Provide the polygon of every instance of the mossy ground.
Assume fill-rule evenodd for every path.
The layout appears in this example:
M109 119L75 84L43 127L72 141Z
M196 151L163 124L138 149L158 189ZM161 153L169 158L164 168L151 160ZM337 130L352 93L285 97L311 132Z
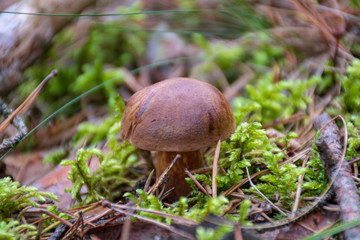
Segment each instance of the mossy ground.
M291 210L295 198L314 197L319 195L327 185L328 181L314 144L316 134L311 128L312 120L323 111L335 116L340 114L345 118L349 136L347 144L346 160L359 159L360 133L360 60L355 57L350 60L339 54L334 61L332 49L310 54L301 48L307 48L306 39L299 36L295 39L304 45L294 45L275 33L277 28L285 27L270 17L268 12L247 4L243 1L235 1L230 4L219 5L212 11L166 13L154 16L146 13L120 17L91 24L80 46L76 44L76 26L65 29L54 38L53 45L35 65L26 70L23 82L15 92L22 97L28 95L45 75L55 68L59 69L59 76L53 80L37 100L42 107L41 116L31 123L37 123L63 105L87 91L80 102L75 102L57 115L58 121L91 108L99 108L107 104L108 113L100 122L94 123L90 121L81 123L76 134L68 142L70 151L55 151L46 158L45 162L72 166L68 176L72 183L70 192L76 206L85 206L101 200L118 201L132 201L136 206L194 220L200 222L210 213L223 216L233 222L248 226L254 217L250 212L260 204L231 195L230 189L240 182L245 181L237 192L267 203L254 188L245 183L247 178L245 168L249 169L251 175L260 175L252 179L257 189L275 204L285 210ZM121 115L124 109L124 98L136 89L170 76L176 69L183 75L210 82L222 90L231 103L237 125L235 133L221 144L219 163L220 169L216 177L218 197L210 197L197 187L192 179L187 180L193 190L189 197L183 198L171 205L165 204L155 195L149 195L141 188L131 192L136 183L150 175L151 164L141 151L130 144L121 140L119 135ZM0 211L0 235L5 239L15 239L36 234L34 226L24 225L12 218L28 207L39 206L31 197L41 200L45 197L56 199L52 193L37 192L32 187L24 188L7 178L0 182L1 201L7 202ZM217 239L233 229L225 226L216 230L197 229L197 239ZM210 192L213 178L210 170L194 175L195 179ZM136 211L136 214L170 224L174 219L142 211ZM139 1L131 6L118 8L118 12L141 12L145 4ZM176 2L178 9L199 9L200 5L191 1ZM354 56L358 56L359 43L347 44L345 35L343 43ZM207 166L211 166L214 158L214 147L204 151ZM307 19L295 19L292 23L294 27L314 23ZM97 170L92 172L88 163L94 156L100 162ZM295 195L301 174L304 178L300 197ZM47 210L59 216L65 216L51 205ZM20 145L19 149L35 149L31 141L26 141L27 147ZM280 133L278 137L269 136L268 129L274 129ZM163 30L158 26L164 21L170 26ZM308 61L318 63L318 67L309 67ZM208 19L210 27L200 30ZM279 9L279 13L285 20L288 16ZM76 151L76 155L68 160L71 151ZM47 226L52 226L56 220L46 222ZM237 202L235 207L230 207L232 202ZM22 227L29 229L19 233ZM173 44L166 48L165 42ZM223 17L232 16L231 21ZM320 62L314 60L322 57Z

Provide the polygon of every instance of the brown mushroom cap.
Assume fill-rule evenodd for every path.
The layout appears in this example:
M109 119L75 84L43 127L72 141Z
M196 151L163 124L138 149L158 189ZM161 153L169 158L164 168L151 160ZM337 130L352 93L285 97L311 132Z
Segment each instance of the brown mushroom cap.
M130 142L136 147L147 150L184 152L193 151L216 144L219 139L223 140L228 138L235 131L235 122L233 114L228 102L220 91L210 84L193 79L187 78L172 78L155 84L145 88L137 92L131 97L126 106L122 120L121 133L122 138Z

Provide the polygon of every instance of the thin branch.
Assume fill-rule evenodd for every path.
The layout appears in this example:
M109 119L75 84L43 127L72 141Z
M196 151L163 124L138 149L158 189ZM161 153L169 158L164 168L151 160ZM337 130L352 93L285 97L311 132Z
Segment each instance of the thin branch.
M247 167L246 166L247 177L248 175L248 180L251 186L258 192L261 197L262 197L272 206L278 211L285 216L286 216L288 215L284 212L277 206L268 199L261 191L257 189L255 185L254 185L252 181Z
M28 97L9 117L0 125L0 133L4 131L10 124L10 123L14 118L17 115L27 110L30 105L34 102L37 97L41 92L49 80L54 77L58 74L58 71L57 70L53 70L38 86Z
M303 174L301 174L298 178L298 185L297 189L294 203L292 209L291 213L291 217L294 217L298 208L299 202L300 202L300 198L301 194L303 181L305 173ZM308 157L307 157L303 160L302 167L303 168L305 168L307 161Z
M283 162L279 163L280 167L281 166L288 163L293 163L301 158L310 151L310 148L308 148L300 152L294 156ZM238 188L249 181L248 180L247 178L244 178L224 192L219 196L228 196ZM253 178L264 174L270 172L270 170L268 169L266 169L259 172L257 172L251 175L251 178Z
M210 197L210 195L206 190L195 178L188 170L189 169L185 168L185 171L188 176L192 179L197 187L209 197Z
M117 204L112 204L112 206L123 209L131 210L136 211L140 211L150 213L157 215L161 217L169 218L179 223L181 223L189 225L198 225L198 222L188 219L183 217L170 214L165 212L160 212L162 211L148 209L136 207L134 206L129 206Z
M150 189L147 193L149 196L149 194L153 194L159 187L163 181L165 177L170 170L177 161L181 156L180 154L177 154L174 159L164 172L161 174L159 178L155 183Z
M177 229L164 223L159 222L153 219L152 219L142 216L136 214L130 213L124 210L120 209L116 206L111 206L110 208L115 211L123 214L127 216L130 216L146 222L148 222L163 228L169 231L179 235L185 238L195 240L195 237L188 233Z
M154 173L154 168L150 173L147 179L144 187L144 191L147 192L148 192L149 187L151 182L152 177Z
M19 143L22 138L27 134L28 130L23 120L20 116L15 116L12 122L15 127L18 131L17 132L14 136L7 139L4 139L2 143L0 145L0 153L5 151L9 149ZM12 108L11 110L1 98L0 100L0 115L3 115L5 119L6 118L12 113Z
M344 147L341 146L340 135L339 130L335 123L328 114L324 113L314 120L314 128L321 132L321 137L316 142L317 147L320 154L320 158L324 165L326 172L331 180L329 186L333 186L341 211L341 217L344 222L349 222L360 218L360 198L357 192L358 190L354 181L352 178L351 169L349 163L344 160L347 144L347 138L348 134L345 120L340 115L339 118L343 121L344 127ZM354 239L355 236L360 236L360 227L358 226L345 230L345 239Z
M221 140L218 140L218 141L215 152L214 160L213 164L213 168L212 175L213 173L212 180L212 194L213 198L216 198L217 196L217 185L216 178L218 170L218 163L220 151Z

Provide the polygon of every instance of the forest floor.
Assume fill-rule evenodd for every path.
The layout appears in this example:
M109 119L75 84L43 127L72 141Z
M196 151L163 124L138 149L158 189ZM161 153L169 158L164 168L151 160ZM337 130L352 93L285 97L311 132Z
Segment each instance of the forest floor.
M360 5L358 1L330 0L326 1L288 0L179 1L139 0L135 1L69 0L47 2L6 0L0 3L0 139L0 239L284 239L360 239L359 161L360 157ZM231 107L236 127L229 137L198 151L206 166L181 172L187 182L171 174L183 160L180 154L161 177L156 171L161 152L149 151L133 146L121 132L124 111L134 93L164 80L177 77L193 78L216 86ZM144 105L138 104L136 118L140 119L149 106L154 91ZM182 187L181 183L192 187L189 194L171 201ZM213 116L206 111L196 122L205 121L213 131ZM184 125L198 110L190 108L184 113ZM170 109L162 119L177 119L177 109ZM191 102L184 97L175 99L182 103ZM134 132L140 121L136 119ZM158 134L151 127L148 132ZM168 189L174 181L175 189ZM205 101L213 103L214 97ZM150 139L148 134L142 138Z

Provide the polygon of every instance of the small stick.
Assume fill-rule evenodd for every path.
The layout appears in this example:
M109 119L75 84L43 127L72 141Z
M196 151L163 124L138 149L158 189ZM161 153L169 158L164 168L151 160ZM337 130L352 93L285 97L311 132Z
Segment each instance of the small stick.
M161 174L159 178L155 183L150 189L147 193L149 196L149 194L153 194L156 191L163 181L165 177L170 170L177 161L181 156L180 154L177 154L174 159L164 172Z
M128 215L123 225L122 229L121 236L120 240L129 240L130 238L131 228L131 224L132 222L130 217ZM130 213L133 213L133 210L129 210Z
M252 181L247 167L246 166L246 170L248 178L250 184L259 194L260 195L268 202L269 202L271 206L272 206L278 211L285 216L287 216L285 212L284 212L277 206L268 199L261 191L257 189L255 185L254 185Z
M335 45L335 50L334 54L332 58L333 66L336 67L336 62L338 53L340 38L339 40L340 36L335 36L336 40ZM330 74L332 74L332 79L334 85L336 82L336 75L334 71Z
M262 127L263 129L272 128L278 125L282 124L286 124L296 122L302 120L305 116L306 115L302 112L298 112L294 114L287 118L282 119L274 121L274 122L268 124L264 124Z
M292 209L290 217L295 217L296 211L297 211L300 200L301 193L302 189L302 187L304 176L306 174L301 174L298 178L298 186L297 188L295 200ZM308 158L307 157L303 160L302 167L303 168L305 168L307 161Z
M80 216L80 214L83 214L83 211L80 211L78 212L79 216L76 215L66 211L59 208L58 211L61 213L63 213L73 218L77 221ZM93 227L97 226L96 225L87 220L83 220L84 222L85 223Z
M241 199L233 199L235 200L231 200L226 208L219 216L223 217L225 214L229 213L234 209L240 205L242 201Z
M158 198L161 199L162 199L163 193L164 195L165 187L167 186L162 186L161 190L159 191L161 192L157 191L156 193Z
M227 174L225 170L222 166L218 167L220 168L220 170L225 177Z
M71 228L73 227L73 224L66 220L54 214L53 213L46 210L41 209L40 212L41 212L55 219L65 225Z
M119 209L119 208L112 206L109 208L111 209L122 214L136 218L143 221L148 222L163 228L174 233L179 235L185 238L192 239L196 240L195 239L195 237L188 233L181 230L179 230L172 226L170 226L164 223L159 222L153 219L149 218L139 215L127 212L127 211Z
M355 158L355 159L350 161L349 164L353 164L358 162L359 160L360 162L360 156L359 158Z
M298 159L302 158L303 155L308 154L308 153L310 150L310 148L308 148L300 152L294 156L283 162L279 163L280 167L281 166L288 163L293 163L297 161ZM243 178L245 179L242 179L227 190L220 195L222 196L228 196L238 188L244 184L248 182L248 178ZM269 172L271 171L268 169L266 169L259 172L257 172L251 175L251 178L253 178Z
M360 178L353 176L352 177L355 181L360 182Z
M115 207L121 209L137 211L145 212L154 214L158 216L163 217L169 218L175 221L175 222L193 226L198 225L198 222L192 220L179 216L174 215L156 210L149 209L136 207L134 206L129 206L117 204L111 204L112 207Z
M148 192L148 189L150 185L152 177L154 173L154 168L150 173L147 179L144 187L144 191L147 192Z
M189 169L185 168L185 172L194 182L197 187L209 197L210 197L209 193L206 190L195 178L188 170Z
M266 204L266 202L262 200L258 199L254 197L252 197L248 195L243 194L235 192L236 193L231 193L230 195L239 199L247 199L256 204Z
M270 222L273 223L274 223L274 220L269 217L265 212L260 212L261 215Z
M164 193L165 189L165 186L164 186L159 194L158 198L162 201L164 199L170 195L175 189L175 187L173 187L168 190Z
M18 131L17 132L14 136L7 139L4 139L0 145L0 153L14 146L19 143L22 138L27 134L28 130L23 120L20 116L15 116L13 120L12 119L12 123ZM12 109L9 108L4 101L0 98L0 114L4 116L4 118L6 118L12 113Z
M191 173L194 174L202 174L208 172L212 170L212 166L208 166L210 167L205 167L197 169L191 170Z
M317 147L320 154L320 158L324 165L326 171L333 185L332 185L337 197L338 202L341 210L341 217L343 222L349 222L360 218L360 198L357 192L358 190L352 177L350 165L344 158L346 150L347 140L347 132L346 123L340 115L340 119L344 122L345 137L343 150L340 141L340 135L339 130L335 123L328 114L324 113L314 120L314 128L321 131L321 137L316 142ZM360 225L353 228L345 230L345 239L360 239ZM330 121L327 125L324 124Z
M240 224L236 224L234 227L234 239L237 240L243 240L242 234L241 232L241 228Z
M0 133L4 131L10 124L10 123L14 118L17 114L24 112L27 108L28 107L34 102L36 98L40 93L48 81L52 78L58 74L58 72L57 70L53 70L38 86L28 97L9 117L2 123L0 125Z
M352 166L353 164L353 170L354 168L353 175L354 176L358 176L359 172L358 170L357 163L353 163ZM350 162L349 165L351 165Z
M218 140L218 141L215 152L214 160L213 164L212 179L212 197L215 198L217 197L217 185L216 178L218 170L218 163L220 151L221 140Z

